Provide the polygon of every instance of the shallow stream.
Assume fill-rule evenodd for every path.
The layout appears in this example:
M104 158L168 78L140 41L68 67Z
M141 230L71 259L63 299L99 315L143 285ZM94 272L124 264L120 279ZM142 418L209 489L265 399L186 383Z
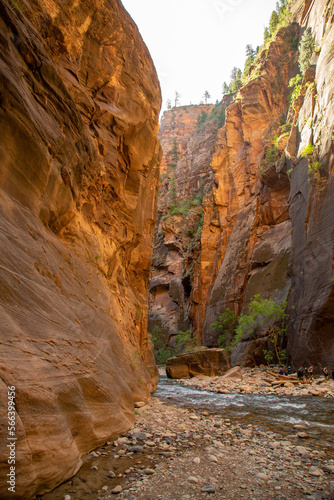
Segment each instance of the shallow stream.
M283 435L295 434L294 424L305 425L305 431L311 438L305 441L305 446L313 446L325 448L332 453L334 452L334 399L308 396L287 396L247 394L223 394L200 390L188 386L184 386L174 380L167 379L167 377L160 377L158 388L155 394L160 400L191 409L196 409L214 414L221 414L223 418L228 418L240 424L250 424L262 427L266 430Z

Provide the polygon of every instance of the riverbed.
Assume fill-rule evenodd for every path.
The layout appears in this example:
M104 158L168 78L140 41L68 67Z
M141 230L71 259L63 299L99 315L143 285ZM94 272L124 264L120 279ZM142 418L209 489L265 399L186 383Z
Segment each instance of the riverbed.
M180 407L209 412L211 414L219 414L239 424L249 424L262 426L266 430L286 435L290 434L293 426L303 426L309 437L309 442L318 447L321 446L326 449L334 451L334 399L330 399L308 396L288 396L252 394L221 394L204 390L199 390L190 386L181 385L178 381L169 379L165 376L160 376L159 383L155 396L163 401L173 403Z

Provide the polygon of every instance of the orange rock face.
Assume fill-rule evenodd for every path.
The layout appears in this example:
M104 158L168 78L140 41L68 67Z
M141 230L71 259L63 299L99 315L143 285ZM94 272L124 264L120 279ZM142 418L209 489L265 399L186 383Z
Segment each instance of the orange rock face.
M160 148L157 136L160 105L160 90L154 66L135 25L117 0L90 0L86 2L34 1L22 9L4 0L0 2L0 34L1 42L0 71L0 117L1 309L1 439L7 438L7 386L16 386L16 498L27 498L52 488L76 472L80 466L82 455L130 428L134 422L133 402L149 398L157 383L157 372L147 336L147 285L152 253ZM1 448L0 497L7 498L8 452Z
M212 105L176 107L164 113L159 134L164 154L162 162L161 181L159 196L153 264L150 282L151 297L150 301L149 330L152 331L155 325L159 329L163 342L167 345L179 330L185 331L192 328L195 321L191 296L195 275L193 271L200 252L200 235L203 217L202 202L212 191L213 173L210 167L218 126L214 118L218 119L218 108ZM203 124L199 125L196 120L204 114Z
M289 194L289 182L284 164L280 164L266 153L272 146L271 142L275 133L279 133L279 126L284 122L288 108L288 85L296 60L290 40L299 33L296 25L286 30L281 30L275 42L271 44L267 55L263 54L258 76L241 89L239 97L227 108L226 125L219 131L216 153L211 164L215 174L214 204L204 208L205 213L202 237L202 247L218 248L214 254L208 251L201 258L200 278L202 293L197 302L206 304L203 309L204 317L202 332L204 345L211 346L216 344L219 333L210 326L227 307L239 314L243 310L247 311L247 303L255 293L265 293L273 298L281 299L286 296L288 289L287 270L290 234L288 198ZM257 247L263 248L262 256L257 256ZM279 233L279 238L274 237L275 231Z

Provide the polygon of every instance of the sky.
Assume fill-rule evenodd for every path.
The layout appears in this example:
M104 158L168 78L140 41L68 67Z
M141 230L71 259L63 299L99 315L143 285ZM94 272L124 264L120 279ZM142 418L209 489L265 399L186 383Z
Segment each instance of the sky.
M255 48L263 43L264 26L268 26L270 16L276 5L276 0L121 0L124 6L135 22L150 52L159 76L163 98L162 110L166 109L166 103L169 98L173 101L176 91L181 95L179 105L199 104L206 90L210 93L212 98L207 101L214 103L222 98L222 85L225 80L229 84L232 67L236 66L244 69L246 44L250 44Z

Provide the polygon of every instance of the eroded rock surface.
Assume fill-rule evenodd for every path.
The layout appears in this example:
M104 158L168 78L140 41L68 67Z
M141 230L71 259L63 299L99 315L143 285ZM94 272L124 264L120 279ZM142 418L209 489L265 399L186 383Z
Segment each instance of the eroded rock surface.
M134 422L133 400L147 400L157 381L155 363L146 337L148 276L151 260L160 149L157 138L160 91L154 66L135 25L118 1L89 0L85 2L34 2L18 4L1 0L0 5L1 79L0 116L1 310L1 441L7 436L6 406L8 385L16 387L16 493L9 498L26 498L52 488L79 470L83 454L130 428ZM8 451L2 448L0 497L8 498L6 475L8 471Z
M199 375L209 376L209 377L222 375L230 369L230 360L227 352L223 349L206 349L196 352L192 352L180 355L169 359L166 364L166 373L169 378L188 378L195 377Z

